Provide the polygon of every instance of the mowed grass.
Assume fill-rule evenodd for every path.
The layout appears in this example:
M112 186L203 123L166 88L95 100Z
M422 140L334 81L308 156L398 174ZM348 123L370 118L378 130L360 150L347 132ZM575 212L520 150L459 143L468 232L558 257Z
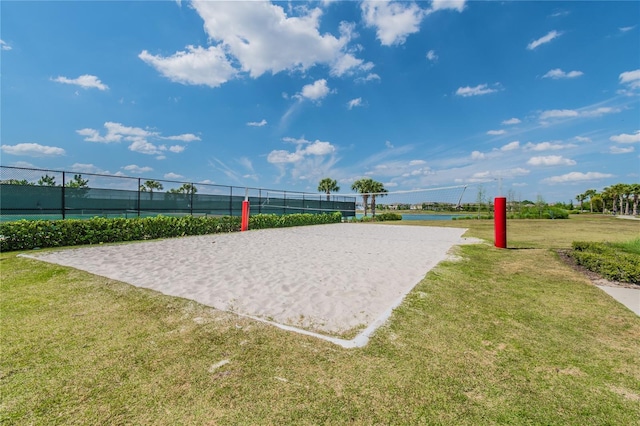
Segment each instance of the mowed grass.
M484 424L629 425L640 424L640 319L559 260L554 248L569 248L573 240L627 242L640 234L640 222L593 216L559 221L509 221L508 250L492 248L493 230L490 221L453 221L445 225L470 228L466 235L487 239L489 244L458 247L459 260L441 263L425 277L364 349L343 349L328 342L292 333L194 303L70 269L19 257L14 252L0 255L1 289L0 424L205 424L430 424L475 425ZM443 222L424 222L420 225L443 226Z

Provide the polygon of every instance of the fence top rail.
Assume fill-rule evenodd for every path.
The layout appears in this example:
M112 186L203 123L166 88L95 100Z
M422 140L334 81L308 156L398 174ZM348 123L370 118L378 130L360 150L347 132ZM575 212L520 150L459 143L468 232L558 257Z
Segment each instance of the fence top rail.
M314 193L298 191L252 187L248 187L192 182L153 178L128 176L74 171L34 168L13 166L6 166L0 165L0 170L12 170L30 172L50 173L89 176L112 179L114 178L123 179L131 181L134 180L138 182L154 181L158 182L185 185L199 186L211 188L224 188L233 192L234 189L245 191L261 191L266 193L290 195L295 196L326 197L326 194L320 192ZM356 196L352 194L343 195L331 194L333 201L351 202L356 203ZM121 188L105 188L116 190L128 190ZM102 189L98 188L88 186L88 189Z

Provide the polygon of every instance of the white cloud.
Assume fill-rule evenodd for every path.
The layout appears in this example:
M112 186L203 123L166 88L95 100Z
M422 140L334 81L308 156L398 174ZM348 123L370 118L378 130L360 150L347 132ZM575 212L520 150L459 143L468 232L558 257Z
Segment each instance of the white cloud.
M572 166L577 163L573 160L569 159L562 156L554 155L548 156L541 156L531 157L526 163L533 166L558 166L556 165Z
M211 42L216 44L207 48L191 46L169 57L155 56L145 50L138 57L154 67L166 77L180 83L216 87L243 73L248 73L250 77L256 78L267 72L274 74L284 71L304 71L316 65L326 65L331 67L331 74L339 76L349 72L370 70L373 65L354 57L348 46L352 38L358 35L354 33L355 24L341 23L338 29L339 37L326 32L320 34L320 19L323 13L320 8L292 7L287 8L292 16L288 16L282 6L265 1L255 2L192 1L191 5L204 21L204 28Z
M521 120L517 118L510 118L512 119L505 120L501 123L504 125L515 125L521 123Z
M357 98L350 100L347 104L347 108L350 110L356 107L362 106L362 98Z
M72 172L82 173L103 174L110 174L109 172L96 166L92 164L78 163L74 163L70 168Z
M459 87L456 92L456 95L464 97L476 96L488 94L493 93L497 91L496 89L489 88L487 84L480 84L480 85L473 87L468 86L464 87Z
M554 150L558 150L575 147L575 145L570 144L564 145L559 143L547 142L543 142L535 144L530 142L528 142L524 147L525 150L532 151L541 151Z
M143 138L155 135L156 134L141 128L124 126L122 124L113 122L106 122L103 126L107 129L107 133L103 136L101 136L98 130L87 128L78 130L75 132L82 136L86 136L84 140L91 142L109 143L114 142L121 142L123 139L128 140L132 140L138 138Z
M635 26L631 26L621 27L619 28L620 32L624 33L632 30L637 26L633 25Z
M567 79L579 77L583 75L584 73L580 71L575 71L565 72L558 68L557 69L553 69L547 72L542 78L561 79Z
M559 110L547 110L542 112L539 116L540 120L545 120L551 118L555 119L558 118L563 118L578 117L579 115L578 111L565 109L563 110Z
M471 159L474 160L480 160L485 159L486 155L483 153L479 151L473 151L471 154Z
M331 143L317 140L313 142L308 141L304 139L284 138L282 139L286 142L296 143L297 147L295 152L291 152L284 150L277 150L271 151L267 157L267 161L274 164L281 163L294 163L299 161L310 155L321 156L331 154L335 152L335 148Z
M133 165L129 165L122 167L122 168L128 172L136 174L146 173L154 170L153 169L153 168L147 166L141 167L137 165L131 164Z
M508 151L517 150L520 146L520 142L518 141L513 141L505 145L500 148L501 151Z
M577 136L574 139L579 142L584 142L586 143L591 142L591 139L587 137Z
M563 34L555 30L548 32L545 36L544 36L537 39L528 44L527 47L528 50L533 50L540 46L540 45L545 44L550 42L554 39Z
M160 148L144 139L141 138L133 141L129 147L129 150L140 153L148 155L158 155L162 153L162 151Z
M219 46L211 46L206 49L202 47L187 46L185 51L178 51L174 55L166 57L150 54L147 50L143 50L138 56L141 60L152 66L164 76L174 82L193 85L203 85L215 88L226 82L235 76L237 72L227 58L224 49Z
M434 11L450 9L460 12L464 11L466 0L433 0L431 4L431 8L428 13L430 13Z
M490 130L486 132L488 136L489 135L502 135L506 133L506 131L501 129L502 130Z
M262 127L266 125L267 125L267 120L263 119L259 122L247 122L246 124L247 126L258 127Z
M320 79L311 84L303 86L302 91L296 96L300 98L304 98L309 99L313 101L318 101L322 99L328 95L331 91L327 85L326 79Z
M0 50L7 51L12 50L12 47L4 41L0 39Z
M185 150L184 146L175 145L169 148L164 145L157 146L148 139L167 140L185 142L200 141L201 138L191 133L164 137L158 132L136 127L125 126L120 123L110 122L106 122L104 126L107 132L102 136L98 130L89 128L82 129L75 131L80 135L85 137L84 140L89 142L108 143L118 143L124 141L131 142L128 148L134 152L150 155L159 155L158 159L162 159L166 158L161 151L169 151L175 153L179 153Z
M640 69L624 72L619 75L619 80L620 84L628 85L632 89L640 89Z
M183 134L179 135L164 137L159 137L162 139L175 141L188 142L199 141L202 139L194 134L188 133L187 134Z
M66 154L65 150L58 147L46 146L35 143L20 143L15 145L4 145L0 146L0 150L5 153L11 155L39 157L61 156Z
M581 111L580 115L586 117L596 117L612 113L616 113L620 112L620 109L609 107L601 107L593 109Z
M409 161L409 166L414 166L425 165L426 163L426 161L422 160L413 160Z
M436 50L429 50L426 55L426 57L429 61L434 62L435 62L438 60L438 56L435 51Z
M279 179L285 176L289 170L293 179L304 179L312 181L319 179L328 174L332 166L336 163L337 159L335 155L336 151L335 146L328 142L318 140L311 142L303 138L299 139L291 138L283 138L284 142L293 143L296 145L295 151L281 150L273 150L267 156L267 161L275 166L279 169L281 174Z
M91 75L84 74L74 79L70 79L66 77L60 76L51 81L67 84L75 85L79 86L84 89L95 88L99 90L104 91L108 89L108 86L102 83L98 77Z
M171 172L167 173L164 176L165 179L180 179L185 177L182 175Z
M614 135L609 138L612 141L618 143L639 143L640 141L640 130L637 130L635 133L631 134L627 134L623 133L618 135Z
M355 81L360 83L364 83L372 81L377 81L381 80L380 76L377 74L373 73L369 73L367 76L363 77L358 77Z
M595 172L589 172L585 173L579 172L572 172L563 175L551 177L542 180L543 183L552 184L559 184L577 182L591 181L598 180L606 178L610 178L614 175L605 173Z
M387 140L386 142L385 140L385 146L390 149L393 149L394 147L394 146L391 142Z
M417 4L413 3L382 1L365 1L361 3L361 8L366 26L376 28L376 36L383 46L399 45L404 43L408 35L418 32L420 25L425 13Z
M625 154L634 152L634 147L632 146L627 147L611 146L610 149L610 153L613 154Z

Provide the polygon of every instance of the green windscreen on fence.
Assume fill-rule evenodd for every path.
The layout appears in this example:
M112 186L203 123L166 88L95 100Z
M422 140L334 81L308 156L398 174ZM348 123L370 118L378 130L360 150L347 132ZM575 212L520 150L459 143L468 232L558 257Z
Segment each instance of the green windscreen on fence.
M45 186L38 183L37 177L47 171L34 169L22 169L1 166L0 170L4 179L0 180L0 216L2 220L84 218L96 216L111 217L130 217L159 215L240 216L245 196L249 200L251 214L325 213L339 211L345 217L355 216L355 197L327 196L323 194L312 194L201 184L184 184L176 189L179 182L159 181L166 187L173 186L169 191L157 190L153 191L145 190L143 179L112 176L83 174L90 184L85 187L73 187L58 185ZM19 179L5 179L8 172L21 174ZM123 182L136 189L115 189L108 186L124 186ZM65 182L65 172L56 172L58 181ZM102 187L90 187L94 181ZM22 177L29 171L28 180Z

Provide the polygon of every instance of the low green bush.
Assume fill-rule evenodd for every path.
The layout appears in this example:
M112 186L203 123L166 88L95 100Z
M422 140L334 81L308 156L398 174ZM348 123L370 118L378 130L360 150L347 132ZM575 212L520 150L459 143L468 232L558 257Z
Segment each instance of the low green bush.
M384 212L386 213L379 214L375 216L375 220L380 221L397 221L402 220L402 215L398 213L388 212Z
M44 220L30 221L24 220L0 224L0 252L29 249L143 240L239 231L241 226L241 217L172 217L158 216L143 218L105 218L97 217L87 220L70 219L48 221ZM309 225L341 222L342 218L340 212L322 214L260 215L250 216L249 229L257 229Z
M640 284L640 257L636 254L624 250L624 246L614 245L608 243L598 242L587 242L579 241L573 243L570 255L578 264L611 280Z

